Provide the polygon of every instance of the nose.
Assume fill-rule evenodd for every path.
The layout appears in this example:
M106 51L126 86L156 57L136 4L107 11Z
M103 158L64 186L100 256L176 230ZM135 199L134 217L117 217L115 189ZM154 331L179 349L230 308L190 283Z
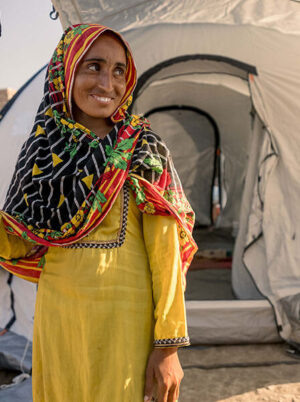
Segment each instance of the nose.
M102 69L99 74L98 79L98 86L106 92L112 92L113 88L113 79L111 71L108 69Z

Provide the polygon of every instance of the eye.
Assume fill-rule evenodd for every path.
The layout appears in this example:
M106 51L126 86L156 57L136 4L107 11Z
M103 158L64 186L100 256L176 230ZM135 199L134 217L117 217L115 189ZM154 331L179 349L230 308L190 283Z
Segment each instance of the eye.
M124 76L125 74L125 69L121 67L117 67L115 70L115 74L118 76Z
M100 69L100 67L98 63L89 63L91 64L87 64L89 65L87 66L89 70L94 71L99 71Z

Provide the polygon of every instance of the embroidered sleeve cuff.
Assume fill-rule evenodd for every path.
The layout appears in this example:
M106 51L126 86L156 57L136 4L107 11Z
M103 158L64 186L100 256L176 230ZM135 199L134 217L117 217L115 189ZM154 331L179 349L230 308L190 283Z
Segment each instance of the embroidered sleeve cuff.
M168 347L179 347L186 346L190 345L190 341L189 337L180 337L178 338L173 338L159 339L155 339L153 343L154 348L155 347L159 347L163 348Z

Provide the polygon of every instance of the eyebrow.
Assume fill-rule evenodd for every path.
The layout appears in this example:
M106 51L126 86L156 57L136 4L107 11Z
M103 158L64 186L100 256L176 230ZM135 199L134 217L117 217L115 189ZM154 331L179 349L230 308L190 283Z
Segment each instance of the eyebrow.
M94 57L96 58L90 58L82 60L85 62L93 61L102 62L106 63L106 60L102 58L98 58ZM121 62L117 62L116 64L117 66L126 68L126 64L125 64Z

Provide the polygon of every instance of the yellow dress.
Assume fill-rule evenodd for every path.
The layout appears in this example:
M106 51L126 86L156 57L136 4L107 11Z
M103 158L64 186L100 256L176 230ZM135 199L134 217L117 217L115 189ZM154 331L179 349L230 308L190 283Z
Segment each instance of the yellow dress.
M71 247L50 247L46 255L46 264L39 280L34 323L33 350L33 402L143 402L145 373L148 358L153 346L180 345L188 344L184 299L176 224L174 218L142 214L137 207L132 194L126 187L120 193L111 210L101 224L90 234ZM5 234L2 227L0 235L6 242L1 252L15 258L30 246L13 236Z

